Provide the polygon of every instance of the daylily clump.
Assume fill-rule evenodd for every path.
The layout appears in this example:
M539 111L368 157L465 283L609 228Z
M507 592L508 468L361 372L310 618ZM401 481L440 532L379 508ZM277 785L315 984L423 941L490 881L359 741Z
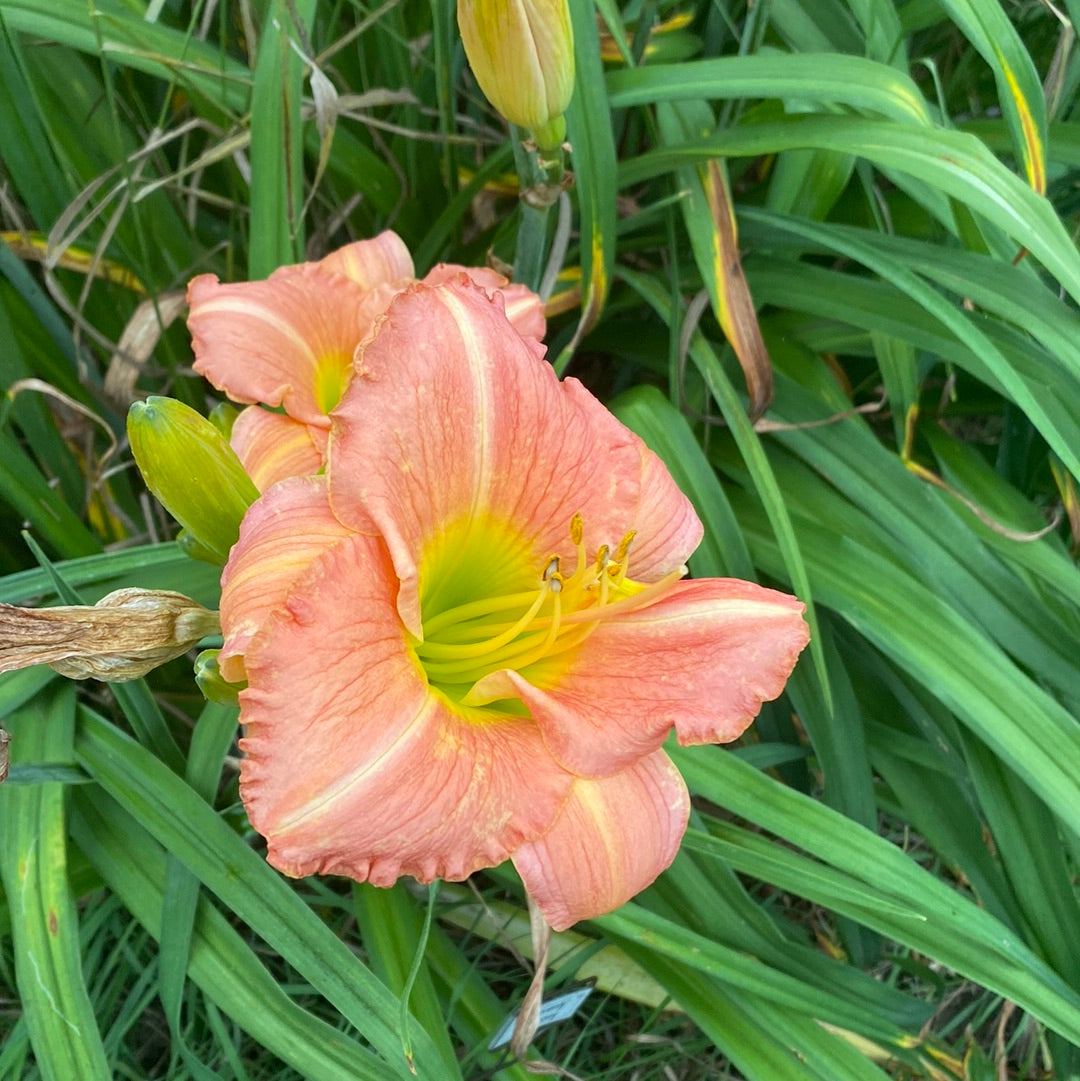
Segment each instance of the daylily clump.
M506 293L457 270L411 285L394 278L386 296L350 316L359 347L323 376L326 345L315 324L343 320L344 295L306 306L295 299L312 270L244 288L192 285L193 315L201 368L245 400L284 406L286 423L323 433L306 465L265 488L247 513L223 576L221 674L239 684L244 740L240 790L252 823L267 839L269 861L287 874L336 873L386 886L402 876L457 879L510 858L546 918L557 929L610 910L649 884L675 858L690 806L685 785L661 746L673 726L682 744L732 741L780 691L808 637L798 600L736 579L681 580L703 528L660 460L574 379L558 381L537 338L507 317ZM286 354L285 341L309 346L254 373L255 357Z

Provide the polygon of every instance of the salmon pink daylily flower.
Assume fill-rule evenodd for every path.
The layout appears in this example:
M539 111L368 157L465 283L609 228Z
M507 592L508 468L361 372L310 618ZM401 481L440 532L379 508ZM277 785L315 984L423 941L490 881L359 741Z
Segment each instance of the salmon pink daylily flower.
M233 427L231 443L259 490L284 477L318 472L324 465L331 410L337 405L351 376L354 352L396 293L416 281L412 258L402 240L389 230L372 239L354 242L317 261L279 268L265 281L222 284L212 273L198 276L189 284L188 295L196 370L236 402L281 408L282 413L254 407L243 411ZM509 319L523 335L541 339L546 329L540 297L490 269L439 265L423 279L433 285L465 272L482 289L502 295Z
M702 525L658 458L575 380L558 381L537 340L519 333L505 316L502 301L459 275L439 285L417 284L397 292L361 349L340 400L331 409L326 473L291 477L268 488L249 510L223 576L221 673L232 682L248 681L239 698L245 737L240 789L253 826L268 839L269 861L287 874L336 873L386 886L402 875L456 880L510 858L547 920L556 929L609 911L649 884L674 859L690 808L684 782L660 746L673 726L682 744L728 741L740 735L765 701L778 695L809 635L795 598L739 580L682 581L685 561L701 539Z

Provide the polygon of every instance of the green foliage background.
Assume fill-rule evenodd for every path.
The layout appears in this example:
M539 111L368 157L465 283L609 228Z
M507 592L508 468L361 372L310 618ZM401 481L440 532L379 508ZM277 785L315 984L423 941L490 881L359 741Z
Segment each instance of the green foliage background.
M690 831L676 865L636 901L562 939L550 986L596 974L601 988L577 1019L539 1038L535 1054L583 1077L806 1079L1080 1077L1080 673L1080 502L1080 255L1079 0L685 0L573 0L579 85L568 116L574 186L539 235L564 270L555 287L549 356L584 381L665 458L707 525L692 572L753 578L794 590L810 604L815 637L788 690L734 750L673 751L697 800ZM180 589L213 606L217 573L180 555L167 518L147 499L124 443L124 411L133 397L164 392L208 411L210 389L195 377L175 294L199 271L239 281L391 226L407 240L421 274L436 262L520 261L530 228L513 193L511 139L469 80L449 0L274 0L194 6L169 0L0 0L0 383L0 601L47 604L71 590L89 602L121 584ZM234 711L202 701L182 660L131 686L73 686L40 667L0 677L0 717L14 738L12 775L0 790L0 1078L410 1078L436 1079L528 1076L483 1048L529 978L498 928L517 934L521 893L503 871L442 891L406 1018L400 1004L425 914L426 894L282 878L261 861L235 795ZM751 421L744 373L716 322L732 305L731 246L715 198L729 191L744 269L774 373L769 409ZM117 344L140 307L155 347ZM39 568L21 534L25 527L55 571Z

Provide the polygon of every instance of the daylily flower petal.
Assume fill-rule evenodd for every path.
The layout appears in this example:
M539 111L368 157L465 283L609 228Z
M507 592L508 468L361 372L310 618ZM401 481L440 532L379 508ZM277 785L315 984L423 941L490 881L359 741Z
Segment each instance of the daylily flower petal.
M348 244L318 261L283 267L261 282L222 284L212 274L197 276L188 286L189 322L196 359L193 367L236 402L282 407L290 418L318 429L329 429L328 413L337 404L352 375L354 353L395 296L415 281L413 260L400 237L387 230L375 238ZM437 282L467 276L491 296L501 298L508 318L522 335L539 340L547 329L541 300L532 291L487 268L465 268L444 263L427 276ZM311 440L323 457L315 466L306 452L291 466L288 455L304 446L299 436L277 464L258 468L260 488L288 474L287 469L312 473L325 462L325 441L312 431ZM252 452L256 458L269 449L269 440Z
M538 295L524 285L510 283L505 276L492 269L484 267L472 268L451 264L438 264L423 278L424 284L437 285L460 280L460 274L465 273L473 283L485 290L489 296L502 295L506 317L521 336L541 341L546 331L546 320L543 303Z
M555 758L570 771L592 776L607 774L658 748L674 726L681 744L731 742L747 728L765 701L778 697L809 637L801 602L785 594L733 578L678 582L654 604L600 623L566 663L534 665L528 680L515 671L497 671L479 682L469 700L480 701L519 697L529 709Z
M351 373L353 352L388 299L377 292L365 293L352 281L308 263L279 269L267 281L223 284L213 275L200 275L191 281L188 291L190 310L188 325L192 335L196 370L236 402L282 406L294 419L325 428L329 427L328 412L338 401Z
M318 556L351 534L330 512L324 477L295 477L281 482L252 505L241 526L240 537L233 549L222 577L221 618L227 639L219 657L219 668L224 679L237 684L246 678L243 658L252 637L265 627L273 613L284 605L292 587Z
M413 279L415 275L413 260L404 242L394 232L387 230L373 238L350 243L332 252L315 264L322 269L345 276L367 290L405 280Z
M577 779L570 797L550 830L537 841L525 843L511 857L528 891L554 930L562 931L579 921L613 910L650 884L674 859L688 820L689 798L682 777L663 751L656 751L622 772L599 780Z
M698 546L703 534L703 527L688 499L681 492L661 459L641 442L640 446L641 462L640 497L635 520L630 525L637 531L631 550L632 575L636 580L650 582L664 576L673 567L673 555L683 563Z
M614 545L638 519L643 475L642 444L573 379L560 382L548 365L539 363L540 346L515 332L496 303L464 279L438 287L415 285L394 299L375 337L358 353L356 375L333 418L330 495L336 514L352 525L361 506L387 541L402 588L398 606L409 629L419 637L418 559L428 545L466 515L510 524L527 540L529 576L518 588L529 588L552 552L574 557L568 531L574 514L582 514L585 546L592 553L602 544ZM669 480L667 497L681 518L687 500ZM670 553L666 571L678 566L690 551ZM401 357L408 356L409 380L400 379Z
M415 280L414 266L410 253L402 240L393 231L386 231L375 238L354 242L334 251L314 264L323 269L348 277L366 290L374 290L382 286L394 286L393 290L382 292L386 306L395 293ZM513 284L503 275L488 267L467 267L456 264L437 264L423 279L426 283L435 285L456 279L463 273L492 296L498 293L503 296L507 317L522 336L542 339L547 329L543 303L538 295L524 285Z
M321 440L317 435L322 430L295 420L284 414L274 413L257 406L249 406L240 413L233 426L230 443L257 488L263 492L272 484L285 478L319 473L325 460L325 433Z
M540 342L546 333L547 326L544 305L540 298L525 285L510 283L501 288L507 319L523 337L531 337Z
M523 842L538 837L550 824L574 780L548 756L536 727L519 717L467 719L429 688L410 652L393 602L397 580L380 540L356 533L323 552L290 589L284 604L248 645L245 662L250 687L239 695L246 729L240 789L253 826L268 839L270 862L290 875L337 873L387 886L404 873L428 882L435 877L462 879L478 868L500 863ZM275 502L285 482L263 498Z

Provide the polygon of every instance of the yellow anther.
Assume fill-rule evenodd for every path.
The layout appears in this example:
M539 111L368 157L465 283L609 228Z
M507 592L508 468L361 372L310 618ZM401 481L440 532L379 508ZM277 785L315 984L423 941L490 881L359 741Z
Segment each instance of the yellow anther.
M546 583L551 581L553 577L559 577L561 581L560 571L561 561L559 555L553 555L548 561L542 574L542 581Z
M603 579L605 569L608 565L610 550L608 545L600 545L590 569L591 573L583 583L583 588L587 590L595 590L599 582Z
M583 534L583 520L580 513L575 513L571 519L570 530L570 536L573 544L576 546L582 544Z
M636 530L630 530L624 535L617 548L613 558L613 562L621 565L625 563L631 545L636 535Z

